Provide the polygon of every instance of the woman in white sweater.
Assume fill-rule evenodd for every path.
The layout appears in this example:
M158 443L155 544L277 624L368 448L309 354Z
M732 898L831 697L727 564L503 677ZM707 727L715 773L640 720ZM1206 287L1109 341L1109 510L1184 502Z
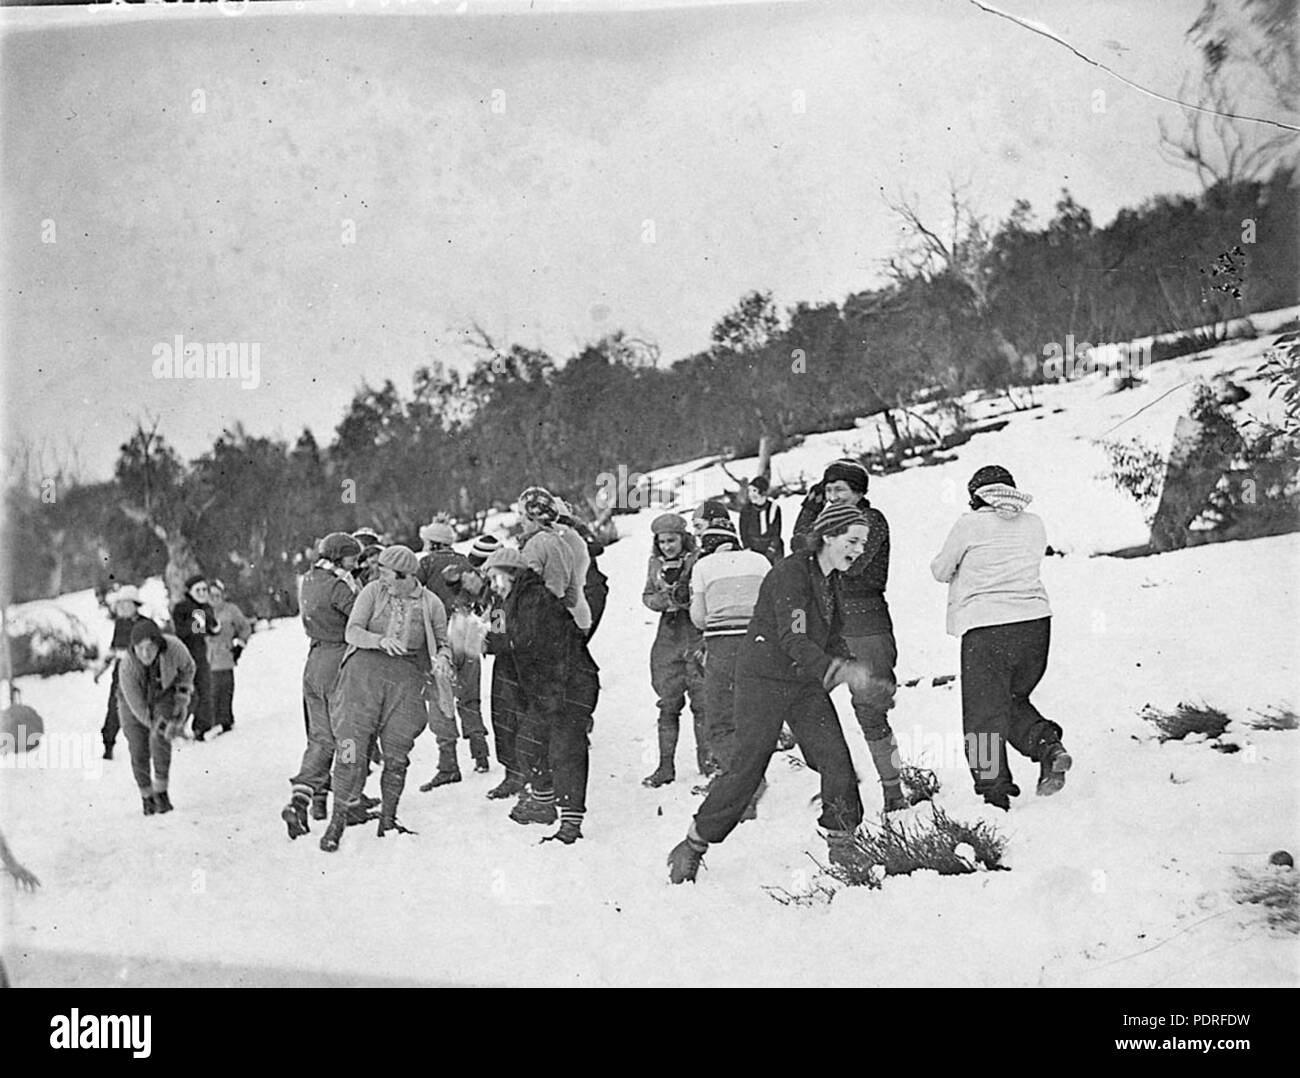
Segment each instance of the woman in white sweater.
M930 568L937 581L948 583L947 632L961 638L961 687L966 753L977 793L994 806L1009 810L1009 798L1019 794L1006 757L1006 742L1041 766L1036 793L1047 796L1060 790L1072 761L1061 743L1062 727L1042 716L1028 698L1045 673L1050 642L1051 609L1038 571L1047 545L1042 519L1023 510L1033 498L1017 489L1013 478L1006 468L992 464L978 469L968 484L971 510L957 520Z

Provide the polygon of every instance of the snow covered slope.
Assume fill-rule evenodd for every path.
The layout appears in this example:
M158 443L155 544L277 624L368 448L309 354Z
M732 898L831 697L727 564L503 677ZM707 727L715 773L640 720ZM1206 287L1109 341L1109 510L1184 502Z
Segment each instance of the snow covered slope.
M925 679L901 691L891 719L905 758L934 767L943 783L938 802L959 820L993 819L1009 838L1006 872L887 879L882 889L842 891L829 906L780 906L763 887L803 888L824 852L814 830L816 777L775 756L758 819L709 852L697 886L669 887L663 860L694 812L689 723L678 751L679 781L653 792L638 782L655 764L655 705L647 668L655 617L639 603L653 510L618 519L625 536L602 560L612 595L593 648L604 682L593 741L586 838L574 847L537 843L544 830L510 823L506 805L483 798L500 771L421 795L415 788L436 769L436 744L427 732L417 742L401 817L419 835L376 840L372 827L349 829L338 855L321 854L314 835L291 844L278 817L304 744L298 686L306 640L293 620L256 635L238 671L235 731L206 745L178 744L173 767L174 814L143 818L122 744L113 762L67 751L44 769L2 770L4 827L15 851L45 884L34 896L2 888L6 960L17 983L452 983L560 985L1293 985L1300 981L1300 945L1267 929L1258 910L1233 903L1234 866L1261 866L1272 849L1295 849L1300 828L1300 731L1256 731L1245 724L1253 707L1297 706L1300 535L1214 545L1131 561L1087 555L1147 538L1138 508L1097 476L1105 462L1088 441L1149 403L1114 434L1162 442L1192 392L1177 383L1257 364L1268 336L1219 348L1206 360L1156 364L1145 387L1109 397L1100 379L1043 389L1044 406L956 450L957 461L874 480L870 496L891 522L893 550L889 594L899 642L899 680ZM1054 610L1052 663L1035 701L1063 725L1076 765L1059 797L1022 796L1008 816L977 804L961 759L958 685L929 686L932 676L958 672L958 642L944 635L944 588L929 578L928 563L964 503L964 482L975 467L995 460L1011 468L1067 557L1047 559L1043 572ZM50 742L97 744L106 686L77 674L23 682L24 698L44 716ZM1202 743L1157 743L1138 713L1143 704L1169 705L1201 699L1225 709L1239 753L1223 754ZM776 477L817 476L828 459L876 439L867 429L816 436L773 462ZM871 813L881 805L873 769L845 696L836 695ZM697 498L723 490L727 479L715 467L693 476ZM1016 757L1011 764L1030 791L1035 767ZM799 504L784 502L787 536Z

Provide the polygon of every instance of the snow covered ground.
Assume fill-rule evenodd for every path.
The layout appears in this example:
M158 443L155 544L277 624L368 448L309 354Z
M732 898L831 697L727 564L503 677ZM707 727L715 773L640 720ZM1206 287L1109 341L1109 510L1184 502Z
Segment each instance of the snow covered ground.
M763 887L804 888L823 854L810 805L817 777L775 756L759 818L710 851L697 886L670 887L663 861L690 821L693 745L685 722L676 784L654 791L639 784L655 763L655 707L647 670L655 617L639 603L653 511L617 518L624 537L602 559L612 592L594 647L605 687L596 716L585 840L572 847L537 843L544 830L510 823L506 805L482 796L500 777L466 774L463 783L421 794L415 788L435 771L436 745L427 732L417 743L401 817L419 835L375 840L373 827L348 829L339 854L323 855L312 837L290 843L278 815L303 746L298 684L306 642L296 621L281 621L255 637L238 671L235 731L208 744L178 744L173 765L174 814L143 818L124 749L106 763L96 751L107 686L82 673L21 683L48 728L46 767L2 769L4 828L16 853L44 882L31 896L3 887L4 955L17 984L449 983L555 985L1294 985L1300 981L1300 941L1268 929L1259 910L1233 902L1234 867L1262 867L1273 849L1297 850L1300 731L1255 731L1250 709L1297 705L1300 536L1289 535L1130 560L1089 556L1147 539L1139 508L1099 477L1106 461L1090 441L1145 406L1113 434L1165 443L1196 379L1254 367L1271 336L1220 347L1209 358L1156 364L1143 388L1111 396L1100 377L1040 390L1043 406L956 450L957 461L873 480L871 497L892 523L890 599L898 636L900 681L924 679L900 692L892 720L905 758L934 767L943 783L937 802L959 820L991 819L1008 835L1007 872L887 878L881 890L842 890L829 905L780 906ZM1076 763L1059 797L1033 797L1034 764L1012 760L1026 793L1007 816L977 803L963 768L958 685L930 686L931 677L958 672L958 642L944 635L944 591L927 566L964 503L964 482L976 466L995 461L1010 466L1065 555L1043 565L1054 612L1052 661L1035 701L1062 724ZM1140 708L1205 700L1230 714L1231 755L1202 743L1156 742ZM876 440L869 428L813 436L772 463L776 478L817 477L827 460ZM836 695L871 813L881 804L865 745L841 689ZM725 489L725 475L713 467L690 476L695 500ZM1248 408L1263 407L1261 384L1248 381ZM783 502L787 537L799 501Z

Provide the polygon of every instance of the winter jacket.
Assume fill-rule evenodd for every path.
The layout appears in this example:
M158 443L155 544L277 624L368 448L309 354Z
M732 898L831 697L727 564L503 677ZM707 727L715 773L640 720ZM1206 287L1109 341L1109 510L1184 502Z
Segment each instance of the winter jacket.
M835 659L851 657L842 635L838 572L823 576L814 552L809 551L789 556L771 568L760 587L753 614L737 666L737 675L788 681L810 681L825 685Z
M578 590L571 553L567 544L554 529L542 528L529 535L521 544L520 549L529 568L537 572L547 587L571 609L576 606Z
M744 635L751 619L762 581L771 567L767 557L753 550L728 550L717 551L700 559L693 567L690 580L690 613L693 624L704 632L705 639L725 635Z
M318 561L303 578L300 586L299 607L304 629L313 643L344 644L346 626L354 605L358 590L352 574L325 561Z
M447 613L451 611L455 587L442 578L442 570L450 565L458 566L462 569L473 568L467 557L449 548L430 550L420 555L416 576L421 585L433 592L442 602Z
M686 535L682 555L670 560L659 552L658 542L653 542L642 600L647 609L660 613L659 633L684 633L685 638L699 638L700 633L690 620L691 589L690 584L691 574L698 555L694 545L694 536Z
M568 548L572 565L574 592L576 600L572 607L572 615L579 628L585 631L590 629L592 621L592 613L585 592L591 561L587 543L575 529L562 524L556 524L555 529ZM566 597L570 589L566 588Z
M197 603L188 595L173 607L172 618L176 637L186 645L198 666L207 667L207 638L219 633L220 625L211 606L206 603Z
M393 594L389 582L378 580L366 585L358 595L346 627L345 638L349 646L343 657L343 663L360 648L378 650L381 639L392 635L401 642L420 670L427 672L431 669L431 653L443 656L449 664L454 662L447 635L447 615L441 602L429 589L418 588L412 596L404 599ZM430 644L426 636L426 614L429 626L433 631L434 639Z
M555 597L535 571L527 569L518 572L502 607L504 633L500 634L515 664L519 684L529 702L546 721L562 718L566 711L567 689L597 673L599 668L590 654L582 631L559 599Z
M741 508L739 518L739 535L743 549L756 552L777 561L784 553L781 510L774 500L769 498L762 507L747 503Z
M1051 612L1045 587L1040 580L1040 567L1047 543L1043 520L1033 513L1021 512L1005 515L989 506L962 515L955 523L938 555L933 560L930 567L937 581L949 583L947 610L947 633L959 637L972 628L1034 620L1050 616Z
M863 496L857 506L868 516L869 530L867 542L863 552L842 576L840 590L843 602L844 635L848 637L868 636L892 631L892 620L884 594L888 578L890 551L889 527L885 516ZM802 506L794 527L791 543L792 553L814 549L815 544L811 528L825 504L824 484L819 483L811 489Z
M189 650L177 636L163 633L163 644L153 662L146 667L128 647L118 669L119 711L127 711L144 726L151 727L155 718L154 707L160 704L168 704L170 713L166 718L177 721L186 715L195 684L196 664Z
M232 670L234 665L235 640L239 641L239 650L252 636L252 626L238 606L233 603L224 601L219 605L213 604L214 614L220 625L218 632L208 638L208 659L212 670L217 671Z

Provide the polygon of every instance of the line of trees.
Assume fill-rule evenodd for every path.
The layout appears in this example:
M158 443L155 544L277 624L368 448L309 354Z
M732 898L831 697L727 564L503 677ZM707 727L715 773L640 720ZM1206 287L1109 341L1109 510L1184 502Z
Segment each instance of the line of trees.
M1266 179L1216 182L1200 197L1159 197L1121 213L1104 229L1065 191L1044 224L1022 200L995 229L980 221L954 188L947 229L932 228L906 201L894 204L909 238L888 265L886 284L849 295L840 303L800 303L780 312L768 292L750 292L717 320L707 349L665 365L652 344L613 332L564 360L517 345L502 349L479 329L476 360L466 373L437 363L415 370L409 395L391 383L361 387L325 447L306 429L294 444L232 428L192 462L181 461L156 426L142 423L122 448L112 483L80 484L73 473L50 479L12 466L6 497L14 601L166 571L171 587L196 568L224 577L233 596L264 615L292 611L295 559L325 531L369 525L398 541L415 542L419 525L443 512L469 525L531 483L541 483L585 507L601 472L638 471L707 455L752 455L764 436L777 448L798 434L850 425L856 417L881 413L897 434L897 419L917 397L1026 386L1043 380L1044 347L1069 336L1096 344L1202 325L1298 302L1300 197L1292 169L1283 166Z

